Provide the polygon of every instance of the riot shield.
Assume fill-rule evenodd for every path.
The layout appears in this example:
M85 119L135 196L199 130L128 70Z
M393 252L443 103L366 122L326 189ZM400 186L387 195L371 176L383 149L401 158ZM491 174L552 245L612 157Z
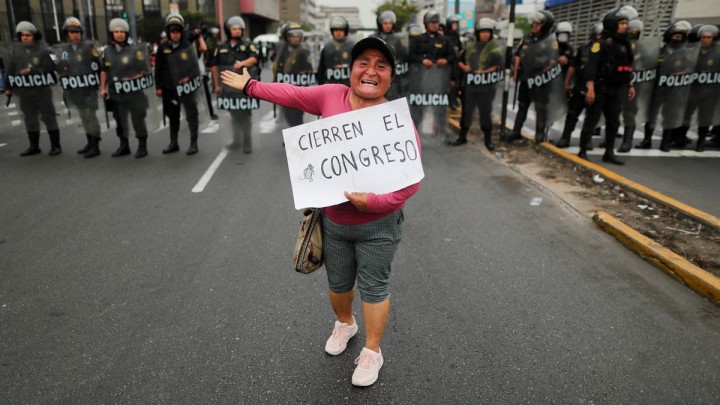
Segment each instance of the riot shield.
M87 134L99 134L101 130L96 114L99 104L100 67L101 63L99 52L90 41L83 41L75 46L70 43L59 45L54 48L59 79L63 92L63 102L68 110L67 123L78 122L82 124ZM76 112L69 111L74 109Z
M323 75L324 83L335 83L344 84L349 86L350 77L350 73L351 50L355 42L348 39L340 43L332 40L326 43L322 53L324 59L322 65L324 70L318 74Z
M643 123L648 122L649 110L652 103L657 75L657 67L660 48L660 38L643 38L636 41L631 41L631 48L634 56L633 65L633 81L636 94L633 100L625 100L622 108L623 126L632 126Z
M683 124L692 86L693 75L699 50L697 46L685 44L666 44L661 51L660 62L650 121L656 121L658 113L660 117L658 124L664 129L674 129L682 126Z
M558 43L554 34L544 39L529 45L521 57L521 62L523 74L522 78L528 86L531 100L535 106L537 122L542 122L543 118L547 127L551 126L553 122L563 117L567 110L567 103L563 88L562 66L559 61Z
M108 79L107 80L110 98L115 101L117 110L124 116L143 116L149 134L161 129L161 104L155 94L155 84L147 45L143 43L125 46L119 49L113 46L106 48L104 56Z
M194 43L189 43L182 49L173 52L166 55L167 60L172 82L175 87L175 99L185 101L185 99L193 99L198 108L198 120L200 128L204 128L208 123L210 119L210 114L207 108L203 86L203 77L201 73L196 49Z
M387 100L392 100L408 96L408 89L407 91L409 72L409 62L408 37L406 33L394 33L386 37L386 42L393 48L395 59L395 73L390 87L386 96Z
M505 79L504 64L504 56L505 50L502 43L495 38L485 44L469 41L465 46L464 63L470 67L470 72L463 72L461 76L463 97L463 110L470 109L476 110L478 105L491 107L498 120L501 109L503 84ZM466 121L463 126L471 126Z
M44 123L48 131L58 130L55 105L61 100L57 85L58 81L55 65L51 57L51 52L46 43L37 41L31 45L24 45L19 42L6 43L2 51L7 80L4 87L12 91L12 99L19 107L27 131L36 132L40 130L40 120Z
M696 70L693 74L693 82L688 102L684 124L689 126L706 127L720 125L720 43L714 42L708 47L699 47Z
M434 65L429 69L420 64L414 64L410 66L409 80L408 103L414 123L425 144L431 145L445 143L445 139L447 123L447 109L449 105L449 98L448 91L450 82L451 72L449 65L441 66ZM423 124L424 119L427 111L432 112L433 120L431 129Z
M260 101L256 99L246 96L242 91L229 86L221 82L221 94L218 95L216 101L217 105L215 106L220 110L225 110L230 112L239 111L250 111L258 109ZM218 65L218 69L220 74L224 71L228 70L237 72L232 65ZM258 79L257 69L249 69L249 72L253 78Z

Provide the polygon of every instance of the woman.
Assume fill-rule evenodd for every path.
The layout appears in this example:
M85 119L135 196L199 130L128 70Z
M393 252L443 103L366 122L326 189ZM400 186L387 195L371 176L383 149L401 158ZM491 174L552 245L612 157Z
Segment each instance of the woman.
M352 385L369 386L376 381L383 362L380 346L390 308L388 291L391 263L402 234L403 208L405 201L419 190L419 182L400 190L386 194L344 192L348 202L323 208L324 257L328 280L330 301L337 318L333 331L325 346L326 353L337 355L344 351L348 342L358 331L352 308L356 282L361 297L367 342L355 362L357 366L352 377ZM394 72L394 57L390 46L379 38L367 38L358 42L351 50L350 88L340 84L305 87L296 87L288 84L260 82L252 79L245 71L240 75L230 71L222 71L221 78L225 84L242 90L249 96L305 111L310 114L327 117L384 103ZM418 145L419 139L415 130Z

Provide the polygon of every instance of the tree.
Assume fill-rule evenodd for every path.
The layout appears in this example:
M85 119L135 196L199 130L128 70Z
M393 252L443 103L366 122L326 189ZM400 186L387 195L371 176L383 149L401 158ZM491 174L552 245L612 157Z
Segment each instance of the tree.
M220 27L216 19L205 14L201 12L189 10L182 10L180 13L184 19L187 27L202 27L206 28L213 27Z
M414 4L412 4L407 0L402 0L399 2L396 0L391 0L391 1L387 1L374 10L375 14L378 15L384 11L393 10L397 17L397 21L394 27L394 32L399 32L411 19L419 10ZM395 2L394 9L391 2Z
M515 27L515 28L520 30L525 34L531 32L531 24L529 20L526 16L516 16Z

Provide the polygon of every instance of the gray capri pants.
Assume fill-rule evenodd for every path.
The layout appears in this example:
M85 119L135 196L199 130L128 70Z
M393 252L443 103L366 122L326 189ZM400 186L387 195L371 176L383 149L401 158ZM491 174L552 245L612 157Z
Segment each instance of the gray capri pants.
M363 302L378 303L388 298L391 266L398 245L402 237L402 223L405 218L401 209L369 223L357 225L344 225L336 224L326 217L322 216L323 234L323 254L330 290L336 293L344 293L352 290L357 279L357 288Z

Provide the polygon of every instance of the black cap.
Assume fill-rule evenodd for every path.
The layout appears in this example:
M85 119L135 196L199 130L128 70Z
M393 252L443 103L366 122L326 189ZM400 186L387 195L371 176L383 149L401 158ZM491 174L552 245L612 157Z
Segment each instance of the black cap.
M367 37L357 42L353 47L351 51L351 67L358 56L360 56L366 49L374 49L380 51L385 56L391 67L391 75L394 75L395 67L395 59L393 49L388 43L381 39L376 37Z

